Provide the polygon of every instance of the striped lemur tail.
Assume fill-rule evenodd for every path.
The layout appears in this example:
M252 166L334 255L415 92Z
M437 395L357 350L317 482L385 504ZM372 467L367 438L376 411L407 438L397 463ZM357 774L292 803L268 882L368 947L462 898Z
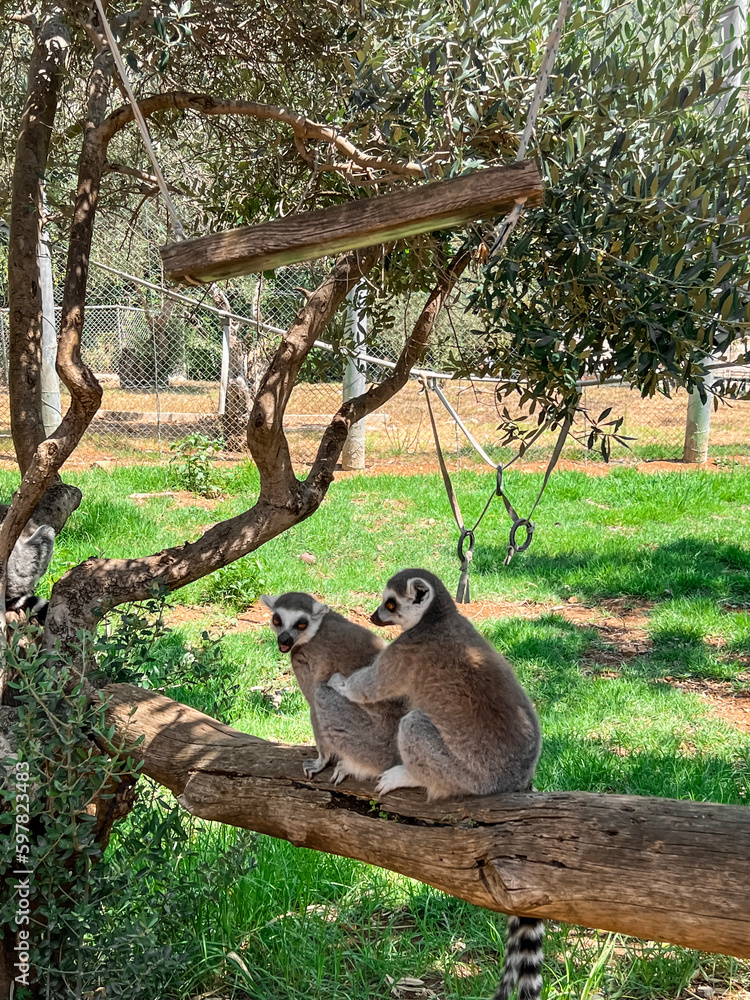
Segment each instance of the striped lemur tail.
M509 1000L517 982L518 986L518 1000L539 1000L542 989L542 980L541 971L543 955L542 944L544 933L544 921L533 918L509 916L507 933L505 961L501 980L492 1000Z

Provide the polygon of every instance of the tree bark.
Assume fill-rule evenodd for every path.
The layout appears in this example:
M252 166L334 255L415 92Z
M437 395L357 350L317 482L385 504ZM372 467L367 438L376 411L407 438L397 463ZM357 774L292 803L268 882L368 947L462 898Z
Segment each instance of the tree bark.
M10 234L8 262L9 322L9 365L12 376L9 381L12 438L20 470L25 473L38 446L46 437L42 415L41 378L43 311L39 259L43 220L43 189L60 85L68 55L70 42L68 30L58 12L54 12L38 27L29 70L26 102L21 120L12 180Z
M105 113L111 79L111 70L109 52L100 52L95 59L90 79L84 138L78 172L79 180L68 254L56 368L71 397L69 408L54 433L36 445L12 504L0 526L0 615L4 612L5 577L8 558L32 512L56 478L60 468L78 444L101 402L102 389L92 372L82 361L80 348L90 249L98 194L106 152L92 137ZM37 376L41 362L41 315L40 311ZM41 420L41 387L39 387L39 416Z
M373 245L387 243L508 213L522 202L529 206L542 204L543 184L536 161L526 160L458 176L417 187L403 188L373 197L345 203L165 245L160 248L165 275L173 280L214 281L251 273L257 273Z
M373 785L349 780L335 787L323 778L305 779L301 766L310 747L280 746L235 730L154 692L122 684L107 686L102 696L109 701L107 721L115 727L115 745L142 762L144 772L172 791L191 814L286 839L296 845L350 857L410 876L477 905L502 912L559 920L750 959L750 811L746 808L675 800L581 793L514 794L426 803L423 792L405 791L385 796L380 808L372 809Z

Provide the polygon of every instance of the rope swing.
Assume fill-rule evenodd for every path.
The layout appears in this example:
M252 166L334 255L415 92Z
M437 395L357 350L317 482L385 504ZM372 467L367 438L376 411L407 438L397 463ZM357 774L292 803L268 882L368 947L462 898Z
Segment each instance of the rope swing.
M503 565L508 566L516 553L526 551L531 543L536 525L531 519L544 493L552 473L559 459L572 424L572 417L566 416L562 423L555 447L548 463L541 487L527 517L520 517L508 496L503 481L504 472L548 429L550 420L537 430L524 449L520 451L507 463L494 463L468 430L434 379L423 378L421 382L424 390L439 464L449 502L459 533L457 553L460 564L460 575L456 598L457 603L470 603L469 567L473 558L476 531L489 509L495 496L501 498L511 522L508 549ZM483 459L497 473L495 486L479 516L470 529L466 527L457 498L444 458L429 393L434 392L446 408L456 424ZM519 531L523 531L523 540L519 541Z
M559 459L572 424L571 415L564 418L556 444L546 470L540 490L527 517L520 517L505 491L503 480L504 471L522 455L521 450L507 463L495 463L471 434L434 379L422 377L421 381L424 391L438 459L449 502L459 533L457 553L460 564L460 574L456 598L457 603L470 603L469 567L472 561L476 532L496 496L501 498L511 522L508 550L504 565L508 565L516 553L525 551L531 544L536 524L531 519L543 495L551 475ZM430 398L431 391L436 394L462 432L481 457L496 472L496 484L479 516L470 529L466 527L452 482L445 463ZM544 57L540 68L516 158L517 163L524 159L560 45L564 25L572 0L561 0L555 23L547 39ZM519 199L495 231L495 237L488 259L504 248L523 212L525 199ZM535 442L550 425L549 419L532 437L523 452ZM523 540L518 540L521 529L524 533Z

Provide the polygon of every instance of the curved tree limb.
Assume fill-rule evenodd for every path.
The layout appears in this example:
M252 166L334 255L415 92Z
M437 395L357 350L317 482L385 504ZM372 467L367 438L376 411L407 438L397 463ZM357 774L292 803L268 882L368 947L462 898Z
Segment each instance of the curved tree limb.
M114 744L143 764L142 771L173 791L182 806L194 815L280 837L296 845L350 857L396 871L490 910L560 920L750 959L750 812L748 808L673 800L584 793L514 794L426 803L423 792L405 791L389 795L374 809L372 784L348 780L338 787L321 778L305 779L301 765L310 748L275 745L235 730L154 692L119 683L105 689L108 722L115 727Z
M292 129L298 151L305 157L304 140L322 141L331 144L349 163L361 168L368 177L368 170L385 171L397 177L425 178L425 170L419 162L395 160L382 156L369 154L359 149L335 126L315 122L303 115L287 108L252 101L228 99L187 92L176 91L149 97L137 103L145 117L164 110L191 110L203 116L232 115L250 117L263 121L273 121L287 125ZM105 145L115 133L133 120L133 110L128 104L111 114L101 125L101 138ZM318 172L341 169L342 165L320 161L317 166Z
M305 482L306 489L312 492L325 490L332 480L334 468L352 425L384 404L406 385L412 368L423 358L436 320L439 313L471 259L471 251L464 246L444 269L420 314L411 333L407 339L392 375L370 388L363 394L346 401L333 417L322 438L311 470Z
M5 574L9 555L36 505L56 478L59 469L75 448L100 405L102 389L92 372L82 361L80 351L86 283L96 205L106 152L91 139L106 110L111 74L108 52L102 52L95 58L90 79L84 140L79 165L79 182L70 240L56 365L57 370L71 397L70 404L57 429L48 437L37 444L12 504L0 527L0 608L4 607Z

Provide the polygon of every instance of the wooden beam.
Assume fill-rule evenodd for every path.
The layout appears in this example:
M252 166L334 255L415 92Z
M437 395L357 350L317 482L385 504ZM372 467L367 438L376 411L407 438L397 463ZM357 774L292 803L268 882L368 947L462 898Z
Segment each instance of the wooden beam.
M524 198L527 205L540 205L543 192L543 184L536 161L527 161L483 170L444 181L400 189L390 193L278 219L255 226L244 227L164 246L161 251L165 274L172 280L192 279L208 281L279 268L286 265L417 235L479 219L503 215Z
M115 743L143 764L143 771L176 793L182 806L194 815L286 839L296 845L354 858L407 875L487 909L553 919L750 959L750 808L631 796L578 793L516 794L428 803L420 791L403 791L384 796L381 807L372 809L373 784L348 780L335 788L330 782L331 770L311 781L303 776L302 760L311 755L311 747L280 746L240 732L153 692L122 684L108 686L102 694L110 700L106 720L115 727Z

